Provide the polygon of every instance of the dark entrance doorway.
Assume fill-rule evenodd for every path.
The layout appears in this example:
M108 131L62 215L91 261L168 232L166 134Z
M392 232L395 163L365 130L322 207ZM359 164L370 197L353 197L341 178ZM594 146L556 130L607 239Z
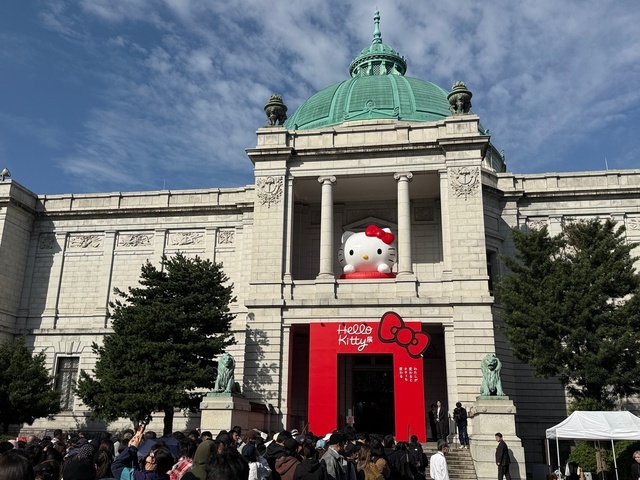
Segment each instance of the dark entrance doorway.
M394 400L393 377L393 355L338 355L339 381L339 415L338 424L342 426L346 425L352 416L355 421L354 426L356 430L383 434L394 433Z

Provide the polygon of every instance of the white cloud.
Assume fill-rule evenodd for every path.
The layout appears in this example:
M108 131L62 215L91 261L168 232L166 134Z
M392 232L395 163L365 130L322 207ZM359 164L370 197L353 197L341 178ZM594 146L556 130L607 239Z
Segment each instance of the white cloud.
M282 93L291 113L309 95L347 77L349 62L372 41L374 4L359 1L265 2L258 0L215 2L128 0L81 0L78 8L61 0L46 1L40 17L47 27L75 46L86 44L83 68L91 72L87 78L100 102L92 107L79 143L60 162L68 172L98 188L120 182L142 188L157 188L158 178L169 176L186 187L210 177L212 186L236 180L238 184L251 182L251 165L243 150L255 144L255 130L266 122L262 109L271 93ZM640 100L635 84L640 68L640 32L635 23L640 13L640 3L630 0L513 2L508 0L489 2L407 2L380 0L382 39L408 58L408 75L431 81L447 89L457 80L465 81L474 94L473 106L499 149L506 149L510 170L560 169L549 161L570 153L573 147L606 127L621 128L628 110L639 110ZM134 165L137 176L113 172L129 172Z

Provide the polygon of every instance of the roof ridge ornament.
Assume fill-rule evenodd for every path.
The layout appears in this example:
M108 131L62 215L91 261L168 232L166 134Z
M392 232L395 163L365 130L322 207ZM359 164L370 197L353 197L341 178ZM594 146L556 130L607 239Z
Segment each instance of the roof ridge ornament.
M451 91L447 96L450 106L451 115L462 115L471 113L471 104L472 92L468 90L466 85L463 81L458 81L453 84Z
M267 126L283 125L287 118L286 113L288 109L284 103L282 99L281 95L276 94L272 94L268 103L264 106L264 110L266 114L268 123Z
M372 45L375 44L382 44L381 33L379 26L380 20L380 14L378 10L376 9L374 16L374 32L373 36Z

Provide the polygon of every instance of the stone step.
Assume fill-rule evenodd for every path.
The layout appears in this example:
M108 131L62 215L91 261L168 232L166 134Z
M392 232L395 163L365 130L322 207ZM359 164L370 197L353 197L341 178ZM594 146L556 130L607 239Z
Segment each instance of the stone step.
M446 457L450 480L478 480L470 450L457 448L452 445ZM435 442L422 443L424 454L429 458L438 451ZM428 480L432 480L429 474L429 470L427 467L425 475Z

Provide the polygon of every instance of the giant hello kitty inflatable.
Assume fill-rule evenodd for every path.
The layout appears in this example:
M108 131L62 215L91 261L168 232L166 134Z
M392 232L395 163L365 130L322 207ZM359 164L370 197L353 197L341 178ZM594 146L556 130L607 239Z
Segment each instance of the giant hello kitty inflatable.
M381 229L374 225L369 225L364 232L357 233L349 231L345 232L342 237L342 244L338 252L338 258L343 268L343 274L340 278L346 279L369 278L394 278L396 274L391 271L396 259L396 252L395 237L388 228Z

